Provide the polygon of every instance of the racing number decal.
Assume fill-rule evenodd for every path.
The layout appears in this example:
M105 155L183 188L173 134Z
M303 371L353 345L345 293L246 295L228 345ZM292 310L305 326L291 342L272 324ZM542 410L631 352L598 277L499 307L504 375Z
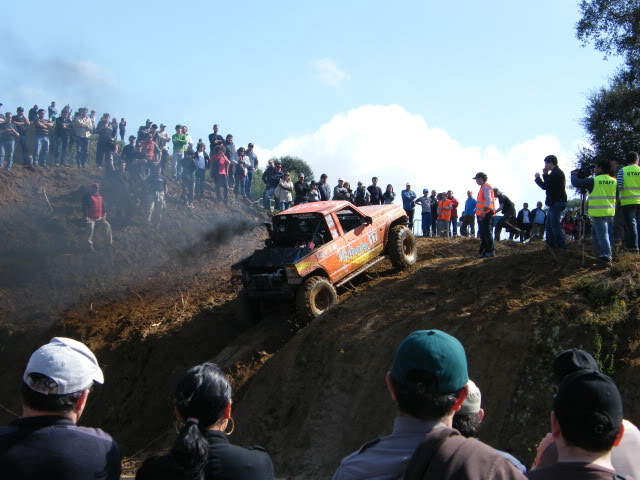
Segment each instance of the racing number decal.
M374 245L377 243L378 239L377 234L375 230L374 230L370 232L368 236L369 240L369 243Z

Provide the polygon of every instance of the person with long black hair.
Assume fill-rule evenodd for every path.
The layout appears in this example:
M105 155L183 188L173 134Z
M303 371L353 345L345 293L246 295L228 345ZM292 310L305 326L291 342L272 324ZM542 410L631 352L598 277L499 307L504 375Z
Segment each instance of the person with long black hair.
M230 444L228 438L235 426L231 416L232 402L232 392L231 387L224 373L216 364L204 363L188 370L178 383L175 393L175 409L179 428L179 432L174 444L167 455L147 458L136 474L136 480L183 480L210 480L214 479L257 480L268 480L274 478L272 462L268 454L260 447L241 447Z

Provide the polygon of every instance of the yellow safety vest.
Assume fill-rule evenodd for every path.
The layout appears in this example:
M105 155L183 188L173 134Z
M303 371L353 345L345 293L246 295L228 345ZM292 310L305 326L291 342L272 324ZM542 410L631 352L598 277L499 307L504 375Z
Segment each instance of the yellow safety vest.
M616 191L617 183L615 179L608 175L603 174L595 177L593 190L589 196L588 214L592 217L602 217L609 216L613 217L615 213Z
M623 182L620 195L620 205L631 205L640 204L640 166L636 165L630 165L622 168L623 176Z

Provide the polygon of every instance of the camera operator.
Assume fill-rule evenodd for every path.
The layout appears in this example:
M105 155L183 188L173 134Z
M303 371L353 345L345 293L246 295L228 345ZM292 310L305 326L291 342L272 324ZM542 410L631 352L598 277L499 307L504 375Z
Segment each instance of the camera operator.
M606 160L599 160L594 167L595 177L585 178L589 171L584 169L578 169L571 172L571 183L574 187L587 190L589 194L588 203L588 214L591 218L592 224L592 239L594 250L601 261L609 264L612 260L612 248L613 222L615 211L617 182L610 174L610 163Z
M563 212L567 203L567 197L565 187L566 182L565 175L562 170L558 167L558 158L554 155L548 155L544 160L544 166L542 178L539 172L535 174L535 183L546 192L546 197L545 204L550 207L547 216L545 225L546 233L546 242L552 248L566 248L564 236L560 224Z

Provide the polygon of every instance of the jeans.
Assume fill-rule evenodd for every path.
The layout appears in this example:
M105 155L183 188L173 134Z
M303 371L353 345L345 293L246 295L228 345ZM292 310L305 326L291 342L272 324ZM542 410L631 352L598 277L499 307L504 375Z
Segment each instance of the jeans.
M181 161L184 157L184 152L173 152L174 170L174 178L180 178L182 173Z
M234 192L237 196L238 195L246 196L246 185L247 177L243 177L239 175L241 174L236 174L235 179Z
M609 216L603 217L591 217L592 227L592 243L598 257L603 258L612 259L612 249L611 247L613 239L613 217Z
M107 157L109 145L107 142L98 141L96 147L96 165L98 168L102 168L106 157Z
M637 204L633 205L626 205L622 206L622 209L626 226L626 246L628 250L637 251L639 250L639 241L640 233L639 235L640 225L640 205Z
M36 135L35 140L35 147L33 160L33 164L36 165L46 166L49 148L50 141L48 136L40 135Z
M406 209L407 208L404 209L408 217L408 226L410 230L413 230L413 224L415 209Z
M215 187L217 199L220 201L222 198L221 190L225 191L224 192L224 200L226 204L228 197L228 191L227 174L217 174L215 178Z
M438 219L437 222L437 229L438 237L444 237L448 239L450 231L449 233L450 220L444 220Z
M263 207L268 210L270 209L270 200L272 196L273 196L275 191L275 187L267 187L265 190L263 197Z
M77 168L85 168L87 164L88 154L88 148L89 138L85 137L76 137L76 144L77 152L76 156Z
M488 213L481 219L479 219L479 231L481 242L479 252L481 256L488 253L494 253L494 249L495 245L492 233L492 223L494 215L493 213Z
M435 237L437 236L437 215L432 209L432 217L431 224L432 236Z
M0 167L1 169L4 162L5 155L7 157L6 162L6 168L11 169L13 165L13 160L15 149L15 141L12 137L12 139L5 139L0 142Z
M193 201L196 184L196 179L195 172L191 173L187 173L183 171L181 176L182 186L182 191L187 203L191 203Z
M431 230L432 218L430 210L429 212L422 212L422 231L423 237L430 237L431 235Z
M461 232L460 232L462 236L475 236L475 215L463 215L462 219Z
M57 136L56 148L57 154L54 162L57 166L59 164L66 165L67 163L66 159L67 157L69 145L69 137L65 135Z
M457 228L458 218L457 216L452 216L450 221L451 227L451 232L453 237L456 237L458 234Z
M561 218L567 202L554 202L550 207L547 215L545 225L546 241L549 246L553 248L566 248L566 245L563 232L561 226Z
M279 201L278 204L278 209L281 211L287 210L290 207L291 203L292 202Z
M20 133L20 135L18 138L18 142L21 148L23 161L23 165L29 165L31 164L31 160L29 159L28 144L27 132L25 131L24 133Z
M196 186L195 190L197 196L202 197L204 196L204 192L205 178L206 170L204 169L199 168L196 172Z
M251 197L251 189L253 178L254 172L253 170L249 170L247 174L247 177L245 187L245 196L250 199Z

